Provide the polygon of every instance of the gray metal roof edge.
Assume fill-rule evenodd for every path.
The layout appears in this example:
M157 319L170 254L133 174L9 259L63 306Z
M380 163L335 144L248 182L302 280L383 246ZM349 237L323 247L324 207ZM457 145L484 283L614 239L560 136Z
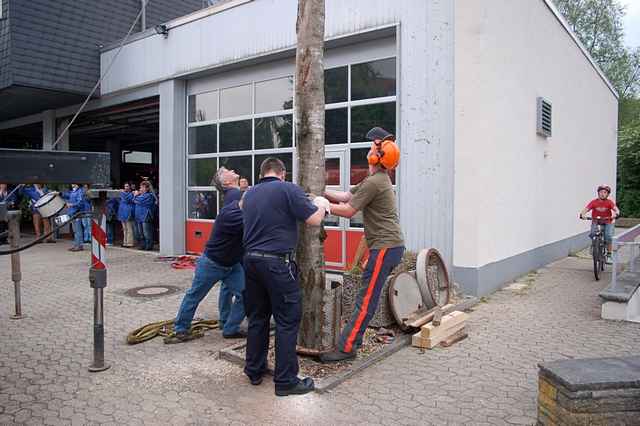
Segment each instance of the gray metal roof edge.
M255 0L223 0L214 5L174 19L163 24L167 26L168 30L190 23L227 10L253 1ZM131 35L125 44L126 45L145 38L160 35L156 33L155 28L151 28ZM100 50L100 53L104 53L118 48L122 42L122 39L121 39L103 46Z
M268 52L261 53L243 58L206 66L162 77L136 85L113 91L103 96L115 96L123 92L131 91L150 86L156 86L163 82L173 80L183 80L197 78L209 74L219 73L231 70L240 67L254 65L290 57L295 57L296 51L295 45L292 45ZM396 32L400 24L396 22L349 33L337 35L325 39L325 48L338 47L362 41L366 41L393 36Z
M542 0L567 32L579 48L595 70L616 98L619 99L619 94L608 78L579 39L562 14L551 0Z

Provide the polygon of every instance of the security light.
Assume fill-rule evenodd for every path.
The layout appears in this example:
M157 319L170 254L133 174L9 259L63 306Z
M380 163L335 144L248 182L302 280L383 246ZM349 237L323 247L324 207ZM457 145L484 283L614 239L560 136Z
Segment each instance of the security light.
M160 24L155 26L155 30L157 34L162 35L166 38L168 37L169 30L165 24Z

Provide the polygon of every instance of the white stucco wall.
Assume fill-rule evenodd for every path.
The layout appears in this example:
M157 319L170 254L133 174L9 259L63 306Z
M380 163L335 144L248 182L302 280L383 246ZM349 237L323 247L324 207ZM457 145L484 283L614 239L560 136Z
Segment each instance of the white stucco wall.
M456 115L454 226L454 266L475 268L571 237L587 230L588 224L577 219L577 214L594 195L595 187L602 182L615 187L616 165L617 99L543 0L456 0L455 92ZM545 139L536 134L536 99L540 95L553 103L553 137Z

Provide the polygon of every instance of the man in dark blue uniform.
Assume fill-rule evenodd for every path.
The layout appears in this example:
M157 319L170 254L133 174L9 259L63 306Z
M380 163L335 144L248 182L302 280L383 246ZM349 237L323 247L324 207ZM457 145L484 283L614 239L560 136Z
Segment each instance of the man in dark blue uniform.
M191 288L186 292L175 321L175 333L165 339L166 344L185 342L201 336L190 333L190 326L198 306L217 281L222 281L219 301L220 323L224 338L243 338L247 335L239 327L245 316L244 309L243 294L245 284L244 271L241 264L243 253L242 239L243 233L242 213L238 205L241 193L238 188L238 174L223 167L219 169L214 178L214 182L224 191L224 205L216 217L214 227L203 254L198 260Z
M244 221L244 233L246 285L245 299L249 322L245 372L253 385L259 385L267 368L270 318L272 314L276 324L275 351L275 395L280 396L308 393L315 388L312 378L298 379L298 361L296 353L296 346L301 314L301 290L298 282L297 269L292 257L297 244L297 227L299 222L318 227L324 218L328 201L322 197L316 197L312 203L299 186L285 181L286 170L283 162L275 158L268 158L261 164L260 173L263 179L246 193L241 203Z

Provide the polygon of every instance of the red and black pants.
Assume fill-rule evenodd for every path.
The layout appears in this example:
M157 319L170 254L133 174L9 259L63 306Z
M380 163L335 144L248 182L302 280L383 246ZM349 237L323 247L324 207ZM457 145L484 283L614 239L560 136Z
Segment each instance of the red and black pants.
M368 261L362 276L363 285L360 290L356 299L354 312L341 334L338 346L338 350L349 353L355 350L361 345L364 333L377 308L383 287L389 274L401 261L404 251L404 247L399 247L378 249L371 249Z

